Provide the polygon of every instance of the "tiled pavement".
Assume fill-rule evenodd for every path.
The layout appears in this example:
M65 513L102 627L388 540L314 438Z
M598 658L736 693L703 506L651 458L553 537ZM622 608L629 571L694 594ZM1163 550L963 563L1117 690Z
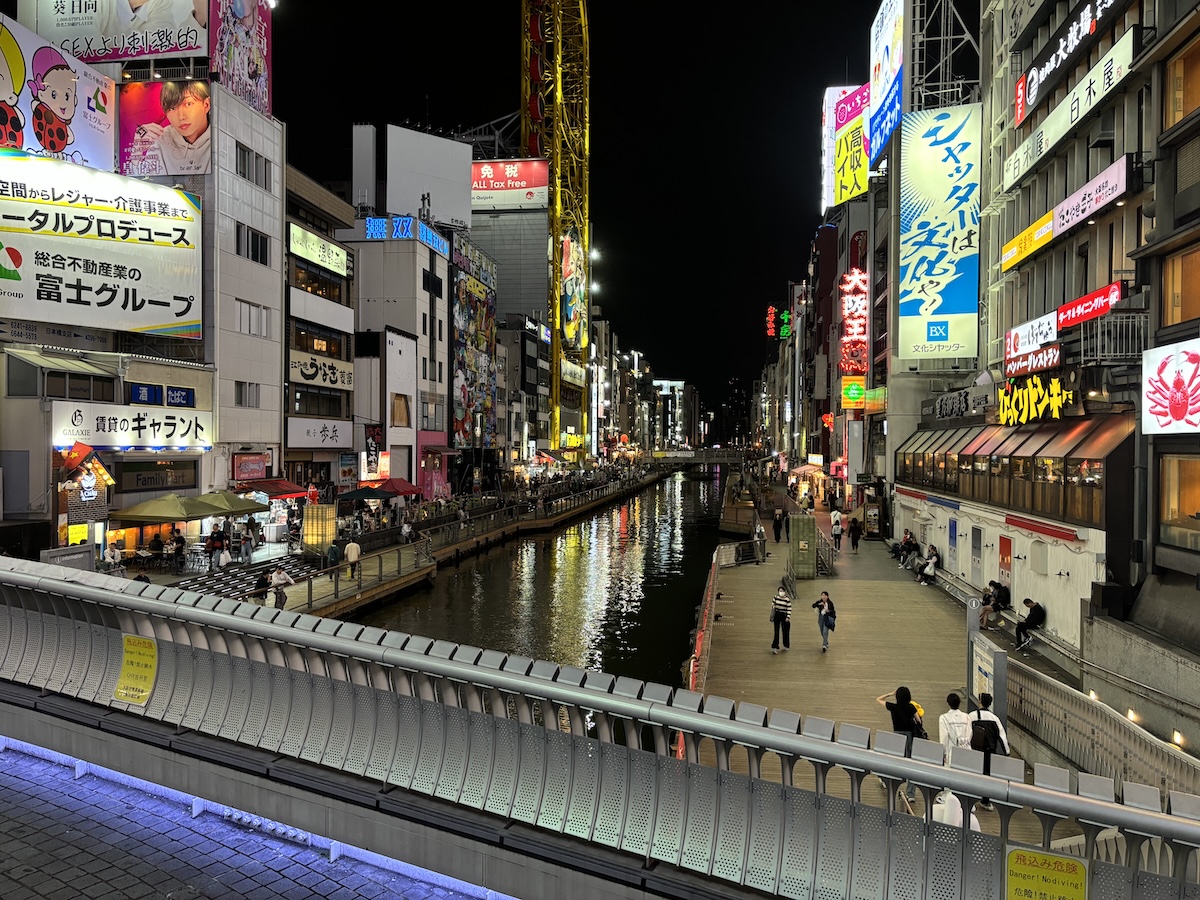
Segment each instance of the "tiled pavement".
M414 900L450 900L485 896L481 888L462 892L376 867L344 856L331 862L327 852L263 834L208 812L192 819L190 807L88 774L76 780L72 768L9 749L0 754L0 896L4 900L161 900L200 900L204 898L245 898L249 900L371 900L399 897Z

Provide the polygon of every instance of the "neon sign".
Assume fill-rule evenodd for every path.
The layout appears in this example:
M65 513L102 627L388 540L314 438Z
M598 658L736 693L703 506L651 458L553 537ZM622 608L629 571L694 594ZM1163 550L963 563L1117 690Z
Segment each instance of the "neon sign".
M779 330L779 338L782 340L790 339L792 336L792 313L788 310L782 310L779 314L780 325Z
M866 273L857 268L852 268L843 278L840 286L842 301L842 353L838 368L842 374L865 375L868 370L868 286Z
M831 413L822 414L821 420L825 427L831 431L833 430L834 424L834 415Z
M776 337L776 317L777 311L774 306L768 307L766 322L767 334L768 337Z
M365 221L365 240L411 240L415 239L446 257L450 256L450 242L425 222L417 220L414 216L393 216L389 217L367 217ZM418 225L415 234L413 224Z

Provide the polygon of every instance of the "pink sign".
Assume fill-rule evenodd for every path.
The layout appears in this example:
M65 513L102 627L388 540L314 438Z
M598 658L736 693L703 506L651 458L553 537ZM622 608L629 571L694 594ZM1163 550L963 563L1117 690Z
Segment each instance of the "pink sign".
M271 3L267 0L210 0L208 26L211 73L226 89L264 115L271 116Z
M208 174L211 170L212 147L210 125L211 94L207 81L191 80L175 82L152 82L123 84L120 89L119 144L119 173L128 176Z
M1058 329L1063 329L1107 314L1122 298L1123 282L1114 282L1059 307L1057 313Z
M863 85L845 97L837 101L835 107L835 129L840 129L869 108L870 102L870 83Z
M1054 212L1054 234L1059 235L1080 222L1087 220L1105 206L1125 193L1127 188L1128 157L1123 156L1055 207Z

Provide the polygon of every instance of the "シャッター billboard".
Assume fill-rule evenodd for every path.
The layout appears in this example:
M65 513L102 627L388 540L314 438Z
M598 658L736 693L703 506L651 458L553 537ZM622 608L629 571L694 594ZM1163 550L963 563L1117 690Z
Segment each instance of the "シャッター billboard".
M67 322L87 327L201 339L201 205L198 197L173 188L10 150L0 150L0 181L10 186L0 201L0 314L48 322Z
M114 82L7 17L0 16L0 128L0 146L65 160L105 171L113 171L116 145L116 99Z
M471 208L477 210L527 209L546 209L548 204L548 188L549 182L548 159L511 159L507 160L485 160L472 162L472 185Z
M210 70L223 86L235 96L265 116L271 116L272 31L271 4L268 0L210 0L207 23Z
M193 0L149 0L134 10L125 2L123 16L117 0L92 0L88 2L64 2L60 0L36 0L34 30L59 49L87 63L114 62L138 58L164 56L179 57L203 56L209 51L205 25L197 19Z
M200 80L122 84L120 89L119 172L128 176L208 174L211 170L212 146L210 125L211 95L208 83Z
M898 275L899 326L898 355L901 359L959 358L977 356L979 296L979 212L982 105L968 105L906 113L902 119L900 160L903 183L900 207L900 265Z

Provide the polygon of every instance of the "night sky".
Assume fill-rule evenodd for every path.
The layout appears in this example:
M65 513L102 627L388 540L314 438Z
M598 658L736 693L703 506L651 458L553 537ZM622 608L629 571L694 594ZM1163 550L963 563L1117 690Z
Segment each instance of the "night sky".
M658 377L694 382L707 404L717 402L730 375L753 378L765 360L765 308L786 301L787 281L806 278L810 241L820 221L818 156L821 99L825 85L865 83L868 76L868 34L879 0L783 0L755 6L705 8L686 3L625 3L603 0L589 4L591 51L591 202L594 242L603 255L592 276L602 287L594 299L613 322L623 348L643 350ZM274 14L274 113L289 125L289 161L319 181L350 178L350 123L431 123L437 129L475 126L516 111L520 105L520 4L480 0L404 5L399 27L382 30L367 6L339 15L327 0L281 0Z

